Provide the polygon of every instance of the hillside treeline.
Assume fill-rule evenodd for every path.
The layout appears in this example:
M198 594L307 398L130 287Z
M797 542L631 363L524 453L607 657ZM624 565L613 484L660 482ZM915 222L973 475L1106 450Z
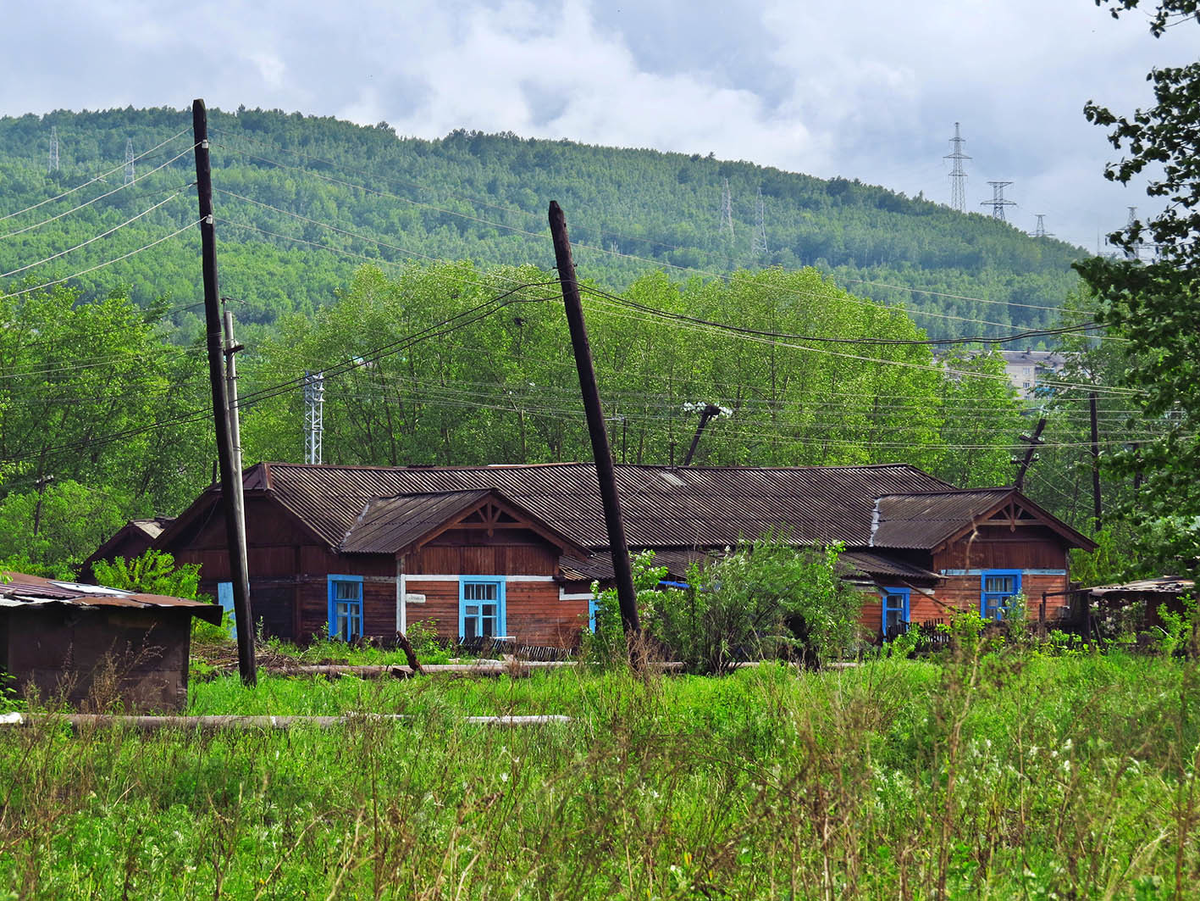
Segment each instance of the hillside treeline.
M840 178L828 180L707 156L612 148L457 131L437 141L400 138L385 124L365 128L332 119L241 109L235 113L209 112L224 292L243 302L243 320L266 325L287 312L311 312L328 304L362 262L373 261L387 270L406 261L470 259L482 265L548 265L552 258L545 219L547 201L557 198L568 214L581 272L609 288L622 290L650 268L663 268L677 281L747 268L815 266L858 295L907 306L930 335L996 334L1054 323L1055 308L1076 281L1068 266L1080 250L1051 239L1037 239L980 214L959 215L944 205ZM141 307L160 297L181 308L199 299L196 235L191 229L147 249L140 249L195 222L190 113L165 108L0 117L0 274L19 270L116 227L113 235L5 279L28 277L34 284L82 273L69 281L89 300L119 280ZM753 240L761 191L767 247L756 254ZM720 212L726 181L732 201L733 230L722 229ZM46 171L51 127L59 139L59 170ZM124 186L126 140L133 141L135 182ZM177 325L196 326L194 311L172 310ZM49 204L42 202L104 173L104 178ZM127 253L135 255L103 268L82 272ZM94 199L63 218L45 221Z

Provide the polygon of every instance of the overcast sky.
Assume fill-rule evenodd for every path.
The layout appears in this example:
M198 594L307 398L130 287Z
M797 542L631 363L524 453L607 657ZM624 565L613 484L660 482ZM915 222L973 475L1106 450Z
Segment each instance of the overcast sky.
M1107 184L1101 170L1115 152L1081 112L1091 98L1125 113L1150 99L1144 76L1152 65L1175 65L1200 57L1200 28L1188 23L1155 40L1138 12L1116 22L1090 0L833 0L720 0L540 0L466 3L455 0L211 0L203 5L145 0L0 0L7 40L0 58L0 114L138 106L187 106L196 95L225 110L243 105L346 118L366 125L386 120L401 134L437 138L458 127L622 146L714 154L826 177L837 175L949 202L949 139L958 120L966 141L969 208L992 197L988 179L1010 179L1008 221L1031 232L1038 212L1056 235L1094 250L1098 233L1124 224L1128 204L1150 209L1143 192Z

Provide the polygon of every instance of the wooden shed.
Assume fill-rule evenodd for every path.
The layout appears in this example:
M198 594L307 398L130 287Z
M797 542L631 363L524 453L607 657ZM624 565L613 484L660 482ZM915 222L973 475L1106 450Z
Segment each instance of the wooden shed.
M6 686L26 695L32 687L44 702L62 698L74 706L106 706L114 702L133 710L177 711L186 706L191 625L193 615L212 623L221 622L221 608L209 603L49 579L18 573L0 574L0 669L5 675Z
M590 620L591 583L611 583L612 567L594 466L580 463L462 467L377 467L261 463L243 473L253 612L268 634L302 642L316 635L389 639L415 621L431 624L447 640L493 634L531 645L572 646ZM1014 595L1036 604L1042 592L1068 588L1068 549L1093 544L1011 487L962 491L910 465L885 464L843 467L714 468L617 465L616 473L631 549L652 549L674 582L686 579L689 562L775 529L799 546L842 541L848 578L865 592L860 622L873 633L948 616L958 608L998 617ZM153 544L183 563L200 563L203 590L218 596L230 577L216 487L206 490Z

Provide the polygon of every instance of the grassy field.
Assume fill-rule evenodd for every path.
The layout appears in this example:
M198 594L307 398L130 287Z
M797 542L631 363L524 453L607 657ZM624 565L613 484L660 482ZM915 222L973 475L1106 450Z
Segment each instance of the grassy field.
M882 659L851 669L809 674L768 665L720 680L554 670L523 679L326 680L265 677L254 691L227 677L193 685L191 713L406 713L413 718L401 724L359 721L331 730L143 735L108 729L73 736L61 723L4 731L0 742L0 898L200 898L1163 898L1197 895L1195 763L1200 705L1183 662L1116 655L1045 657L1025 651L930 662ZM569 724L512 729L467 725L463 714L554 713L574 717Z

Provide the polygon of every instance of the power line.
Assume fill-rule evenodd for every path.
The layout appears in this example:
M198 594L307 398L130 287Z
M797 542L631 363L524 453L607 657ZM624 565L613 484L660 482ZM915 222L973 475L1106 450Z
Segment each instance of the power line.
M70 280L124 260L156 246L177 236L199 224L199 220L189 223L174 232L129 252L61 278L39 284L17 291L6 292L7 297L16 297L38 291L64 283Z
M963 377L986 379L1011 383L1008 375L984 373L929 364L920 364L897 360L888 360L805 346L772 339L757 335L732 333L741 339L820 354L865 362L896 366L918 370L931 371ZM1081 387L1113 394L1134 395L1146 393L1137 389L1128 389L1113 387L1098 388L1092 385L1047 380L1041 384L1058 387ZM621 315L646 321L656 318L656 314L649 315L623 309L624 305L597 299L597 302L623 310ZM680 326L711 334L732 334L721 328L682 322ZM589 291L595 297L597 292Z
M87 181L55 196L46 199L26 208L1 216L0 221L4 221L35 209L63 198L104 179L107 176L123 169L125 162L102 173ZM140 159L154 152L190 131L190 127L180 131L139 156L135 159Z
M740 333L775 338L816 342L873 345L911 345L921 346L978 343L1003 343L1035 337L1055 336L1103 327L1093 322L1080 325L1027 331L999 337L976 336L939 339L903 339L862 337L854 338L789 334L718 323L679 313L658 310L604 291L589 287L581 287L586 292L621 302L634 309L639 309L657 316L709 326Z
M193 148L189 148L168 161L136 178L132 181L127 181L114 189L91 199L70 209L38 222L10 232L0 234L0 240L29 232L49 223L56 221L124 190L137 181L145 178L176 161L191 152Z
M108 230L74 246L45 258L18 268L0 274L0 278L5 278L23 272L59 258L111 235L156 210L175 199L184 193L190 185L180 189L176 193Z

